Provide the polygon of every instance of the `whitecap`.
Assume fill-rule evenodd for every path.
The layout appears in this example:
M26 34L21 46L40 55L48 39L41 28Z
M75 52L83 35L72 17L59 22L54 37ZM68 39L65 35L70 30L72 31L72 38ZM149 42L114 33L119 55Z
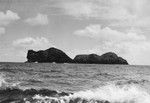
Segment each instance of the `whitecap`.
M0 88L4 87L6 83L4 76L4 74L0 73Z
M90 90L82 91L77 92L73 94L68 95L70 96L59 97L55 98L57 97L51 98L53 97L45 97L37 95L33 98L38 100L38 102L41 101L44 103L48 103L46 102L52 103L52 101L55 101L55 103L85 103L86 100L86 103L118 103L150 103L150 94L147 93L146 90L143 89L134 85L128 85L120 86L112 84L110 84L108 85L94 89ZM71 102L72 101L74 102Z

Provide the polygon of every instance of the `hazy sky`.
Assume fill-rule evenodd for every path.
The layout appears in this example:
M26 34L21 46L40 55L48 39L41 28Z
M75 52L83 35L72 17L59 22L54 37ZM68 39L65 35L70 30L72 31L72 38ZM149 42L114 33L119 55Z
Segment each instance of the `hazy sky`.
M106 52L112 51L126 59L131 64L140 64L145 65L150 64L150 7L150 0L0 0L0 61L19 62L26 61L26 54L28 49L32 49L37 50L42 49L46 49L53 46L58 48L64 51L73 58L76 54L85 53L95 53L100 55Z

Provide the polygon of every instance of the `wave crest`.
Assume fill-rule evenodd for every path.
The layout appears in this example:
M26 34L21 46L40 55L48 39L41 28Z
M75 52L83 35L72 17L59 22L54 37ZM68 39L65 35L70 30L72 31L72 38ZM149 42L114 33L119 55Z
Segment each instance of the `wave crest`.
M23 90L6 82L3 74L0 74L0 103L42 103L150 103L150 95L147 91L142 88L141 88L134 84L124 84L120 85L116 84L110 84L94 89L72 93L68 93L62 92L60 93L56 91L47 89L35 90L37 89L29 89ZM11 85L11 88L8 86Z
M76 92L78 93L71 94L68 96L61 97L57 98L47 97L49 96L44 97L39 95L34 96L33 99L40 103L48 103L46 102L53 103L150 103L150 94L147 93L147 92L140 88L133 85L117 86L119 85L108 85L96 89L84 91Z
M6 87L7 82L5 81L4 74L0 73L0 88L2 88Z

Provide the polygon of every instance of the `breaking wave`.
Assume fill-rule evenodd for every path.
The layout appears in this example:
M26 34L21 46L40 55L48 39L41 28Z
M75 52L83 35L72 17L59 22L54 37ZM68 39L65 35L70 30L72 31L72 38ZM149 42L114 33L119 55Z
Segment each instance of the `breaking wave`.
M57 98L54 98L46 96L45 97L43 96L37 95L33 97L33 99L40 103L150 103L150 94L149 94L145 91L135 86L131 85L120 86L114 85L108 85L96 89L84 91L76 92L78 93L71 94L68 96L61 97Z
M84 99L90 101L91 101L91 100L96 102L99 101L103 101L107 102L106 101L110 103L150 103L150 95L145 91L140 88L133 85L126 85L122 86L114 85L109 85L102 87L92 90L83 91L73 94L75 95L69 96L72 98L80 98L84 100Z
M82 91L74 93L68 93L62 92L60 93L56 91L47 89L42 89L38 90L34 89L29 89L23 90L15 88L8 88L1 90L0 91L0 103L40 103L150 103L150 94L147 93L147 92L140 88L132 85L119 86L115 85L105 85L107 86L99 87L100 88L84 91Z
M6 82L3 74L0 74L0 103L150 103L150 95L146 90L142 88L137 85L133 84L125 84L121 85L115 84L108 84L104 86L97 88L84 91L81 91L73 93L59 92L54 90L44 89L38 89L40 90L34 89L24 89L26 90L21 89L18 87L10 84Z
M4 84L6 84L4 77L4 75L2 74L0 74L0 87L3 87Z

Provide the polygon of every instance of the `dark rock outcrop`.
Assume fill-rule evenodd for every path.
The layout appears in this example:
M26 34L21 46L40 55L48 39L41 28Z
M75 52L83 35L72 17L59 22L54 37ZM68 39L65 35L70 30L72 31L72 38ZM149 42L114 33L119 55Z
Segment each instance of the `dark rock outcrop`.
M44 63L48 62L53 63L51 62L62 63L71 63L74 61L62 51L53 47L51 48L50 48L46 50L42 50L38 51L28 50L27 59L29 60L26 62L33 62Z
M96 54L92 54L84 55L86 54L81 55L77 55L73 60L62 51L56 48L52 47L53 48L50 48L46 50L35 51L33 50L28 50L27 58L27 62L32 62L45 63L49 62L48 63L56 62L57 63L75 63L92 64L128 64L128 62L124 59L120 57L118 57L115 53L111 52L106 53L100 56Z
M107 52L109 53L106 53L100 56L95 54L83 55L78 55L74 58L74 62L76 63L80 63L95 64L128 64L128 62L124 59L120 57L118 57L115 53L111 52Z
M74 62L77 63L90 63L90 64L94 63L98 63L99 59L100 59L98 55L96 54L91 54L87 55L83 54L84 55L78 55L74 58Z
M0 103L27 103L26 101L28 101L28 103L33 103L37 103L36 100L35 101L33 97L36 95L44 96L53 97L53 98L56 97L58 98L59 97L67 96L71 93L62 92L58 92L54 90L45 89L41 89L37 90L38 89L34 89L30 88L32 89L27 89L23 90L18 88L7 88L3 89L0 89ZM58 102L54 102L52 103L56 103ZM39 103L44 103L42 102L41 102Z

